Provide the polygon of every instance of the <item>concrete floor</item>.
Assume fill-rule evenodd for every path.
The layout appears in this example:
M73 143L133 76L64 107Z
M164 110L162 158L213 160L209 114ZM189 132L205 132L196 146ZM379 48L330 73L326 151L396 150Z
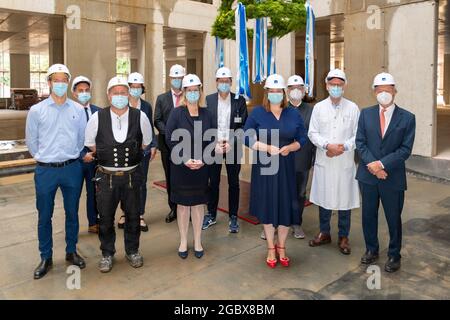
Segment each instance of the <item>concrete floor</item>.
M287 248L293 264L288 268L269 269L265 264L265 242L259 239L261 228L242 221L240 234L228 234L226 214L218 213L218 224L203 233L205 256L200 260L196 259L191 252L187 260L182 260L177 256L178 234L176 222L167 225L164 220L167 210L165 192L153 186L150 182L164 179L159 157L151 164L149 176L150 181L147 220L151 230L141 236L141 251L146 262L141 269L132 269L124 258L122 230L117 232L117 252L114 268L110 274L101 274L96 267L100 256L98 236L87 234L84 200L80 207L80 232L78 248L80 254L86 258L87 266L81 273L81 290L69 290L66 286L67 277L64 256L64 218L60 193L57 197L54 218L54 269L41 280L33 280L32 273L39 260L36 225L37 220L32 175L23 175L0 179L0 214L2 221L0 225L0 299L450 299L450 185L436 184L410 177L403 218L404 235L403 265L400 272L390 275L381 270L381 290L368 290L366 283L370 274L358 262L365 249L361 226L360 210L354 211L352 221L351 241L353 252L349 257L340 254L336 246L337 235L336 216L333 217L333 243L324 247L310 248L306 241L318 231L318 211L313 205L304 212L304 228L307 235L306 240L288 239ZM385 218L380 214L380 236L381 252L379 266L383 269L388 239ZM249 179L249 168L243 168L242 179Z

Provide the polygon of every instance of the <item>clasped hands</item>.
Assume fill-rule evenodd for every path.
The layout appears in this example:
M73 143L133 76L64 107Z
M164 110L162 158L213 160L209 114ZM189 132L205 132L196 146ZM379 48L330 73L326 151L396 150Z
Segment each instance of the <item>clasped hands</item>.
M343 154L345 150L345 148L343 144L327 144L326 148L327 150L326 155L331 158L339 156Z
M371 174L376 176L378 179L385 180L387 179L388 175L387 173L383 168L381 161L374 161L370 163L367 166L368 169Z
M189 169L193 170L197 170L204 166L204 164L201 160L189 159L185 164Z

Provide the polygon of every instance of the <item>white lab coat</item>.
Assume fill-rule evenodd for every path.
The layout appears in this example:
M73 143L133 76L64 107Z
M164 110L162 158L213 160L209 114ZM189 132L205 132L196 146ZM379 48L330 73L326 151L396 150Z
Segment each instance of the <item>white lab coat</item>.
M310 198L311 202L326 209L335 210L349 210L360 206L358 183L355 178L356 172L356 165L354 161L355 139L360 111L356 104L344 98L342 98L338 107L333 106L330 97L316 104L313 110L308 135L311 141L317 148ZM331 158L327 157L325 148L326 144L344 144L347 150L340 156Z

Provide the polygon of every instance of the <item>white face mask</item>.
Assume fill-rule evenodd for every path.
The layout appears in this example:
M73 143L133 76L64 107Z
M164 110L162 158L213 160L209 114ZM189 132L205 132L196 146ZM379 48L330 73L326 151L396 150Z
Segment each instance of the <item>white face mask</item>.
M294 89L289 92L289 97L293 100L294 100L298 101L303 99L304 95L304 93L299 89Z
M393 102L393 98L392 94L384 91L377 94L377 101L382 105L389 105Z

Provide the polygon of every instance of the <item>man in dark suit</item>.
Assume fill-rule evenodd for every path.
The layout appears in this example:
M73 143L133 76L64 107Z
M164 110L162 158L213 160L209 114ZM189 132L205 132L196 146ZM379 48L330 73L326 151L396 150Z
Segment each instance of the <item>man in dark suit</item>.
M307 137L307 143L301 146L300 150L296 152L295 156L296 168L296 175L298 198L299 206L300 224L293 226L294 237L298 239L304 239L305 235L301 226L302 224L302 217L304 209L304 205L306 198L306 189L309 176L309 172L312 166L315 152L315 147ZM304 80L298 75L293 75L288 79L287 90L289 101L289 105L297 109L302 117L307 131L309 130L309 126L313 109L313 107L303 101L303 98L305 94Z
M230 69L224 67L217 69L216 76L217 92L206 97L207 108L211 115L213 128L217 129L217 133L218 145L215 150L217 155L222 154L220 158L220 163L215 163L210 166L210 186L211 190L208 205L208 213L204 216L203 231L216 223L216 219L219 197L219 189L222 165L222 160L226 158L226 166L228 181L229 227L229 233L235 233L239 232L239 226L237 218L239 203L239 175L241 167L238 158L241 153L237 148L242 148L242 144L238 143L238 138L229 131L243 128L248 115L245 98L241 97L235 100L235 94L231 92L232 77Z
M373 87L379 104L365 109L361 113L356 138L356 145L361 161L358 168L356 178L359 182L362 196L362 221L366 247L366 252L361 259L361 264L372 264L378 259L379 247L377 232L378 228L378 212L380 200L383 206L389 230L390 239L388 253L388 260L385 265L385 271L394 272L400 268L402 236L402 222L401 217L404 201L404 194L407 187L405 162L411 154L415 136L415 116L411 113L393 103L397 92L393 76L387 73L381 73L375 77Z
M85 147L80 154L80 161L82 164L83 179L86 185L86 208L89 227L87 232L97 234L99 230L98 219L98 211L96 206L94 182L91 180L94 178L96 165L95 157L89 148ZM91 97L91 82L87 77L81 76L77 76L72 83L72 92L74 97L84 108L87 120L87 122L94 113L100 110L100 108L90 103Z
M176 204L170 201L170 194L171 190L170 181L170 150L166 143L165 134L165 128L170 114L173 109L178 106L181 100L182 90L181 91L182 80L186 73L184 68L180 65L173 65L170 70L169 75L171 84L171 88L169 91L158 96L156 101L154 123L155 127L157 128L159 133L158 138L158 147L161 152L161 157L165 175L170 212L166 217L165 221L169 223L173 221L177 218Z

